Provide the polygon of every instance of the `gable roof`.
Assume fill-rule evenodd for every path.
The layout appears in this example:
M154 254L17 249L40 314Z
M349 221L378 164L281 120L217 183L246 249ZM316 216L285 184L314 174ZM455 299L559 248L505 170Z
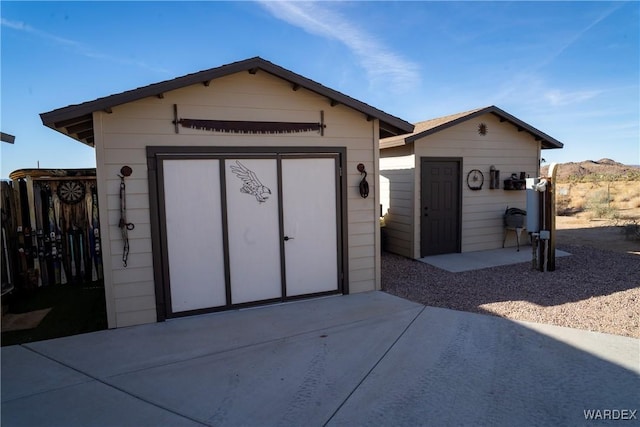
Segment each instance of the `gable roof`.
M240 72L247 72L254 74L259 71L263 71L287 81L292 84L292 90L297 90L301 87L328 98L331 106L342 104L362 113L369 119L380 119L380 138L412 132L414 128L412 124L382 111L371 106L272 63L259 57L249 59L194 73L172 79L75 105L71 105L48 112L39 114L44 125L65 134L90 146L94 146L93 118L91 113L102 110L109 111L114 107L148 97L155 96L162 97L163 93L195 84L203 84L207 87L211 80Z
M413 133L405 135L394 136L380 140L380 149L395 147L412 143L419 139L429 135L482 115L489 113L493 114L499 118L501 122L508 122L517 128L519 132L527 132L537 141L541 141L541 147L545 149L562 148L564 144L495 106L489 106L438 118L416 123Z

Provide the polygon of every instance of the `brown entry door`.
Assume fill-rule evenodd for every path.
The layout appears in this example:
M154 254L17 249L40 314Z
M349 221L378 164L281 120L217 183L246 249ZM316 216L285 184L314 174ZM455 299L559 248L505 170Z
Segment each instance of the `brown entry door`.
M460 252L461 240L461 177L461 159L445 159L421 158L421 257L439 254Z

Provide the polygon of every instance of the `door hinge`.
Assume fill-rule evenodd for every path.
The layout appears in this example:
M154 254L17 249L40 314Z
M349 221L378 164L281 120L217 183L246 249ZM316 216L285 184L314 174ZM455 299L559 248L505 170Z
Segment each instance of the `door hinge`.
M339 176L342 177L343 173L342 175L342 167L340 167L338 168L339 172Z

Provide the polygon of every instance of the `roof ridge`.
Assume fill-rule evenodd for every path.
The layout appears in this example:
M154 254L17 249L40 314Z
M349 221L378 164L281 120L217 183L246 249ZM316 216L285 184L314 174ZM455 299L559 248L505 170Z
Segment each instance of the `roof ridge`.
M381 148L389 148L415 142L414 141L423 137L450 127L471 119L480 115L493 113L495 115L517 127L519 131L527 131L537 141L541 141L542 148L562 148L563 144L559 141L543 132L494 105L487 106L457 113L434 118L424 121L414 123L414 130L411 134L394 136L381 140Z
M66 135L92 146L94 142L92 113L102 110L110 111L114 107L136 101L144 98L156 96L160 98L167 92L196 84L203 84L208 87L210 81L221 77L246 71L254 74L259 70L291 83L295 89L300 87L329 99L332 106L340 104L362 113L369 119L379 119L380 138L389 135L405 134L413 131L414 127L411 123L304 76L257 56L246 59L195 72L106 96L78 104L73 104L44 113L39 114L43 124Z
M452 121L454 117L457 118L476 113L480 111L494 107L495 106L486 106L462 112L455 113L437 117L418 122L413 124L417 126L418 124L436 121L437 120L442 120L451 118Z

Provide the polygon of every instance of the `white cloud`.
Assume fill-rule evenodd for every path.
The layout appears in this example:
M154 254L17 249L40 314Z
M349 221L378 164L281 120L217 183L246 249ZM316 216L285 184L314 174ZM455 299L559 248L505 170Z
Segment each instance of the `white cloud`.
M489 97L490 102L497 105L506 104L522 105L523 109L528 110L544 111L548 109L569 106L578 106L599 97L604 96L615 89L604 87L604 84L599 87L573 87L559 88L536 74L518 73L502 84L493 96ZM528 100L523 105L522 100Z
M78 47L81 45L78 42L53 35L43 31L36 29L23 22L19 21L11 21L4 18L0 18L0 24L5 27L16 30L21 31L32 34L55 43L70 46L74 46Z
M529 67L523 67L517 72L507 77L494 97L494 103L511 102L520 99L528 99L530 104L536 104L543 108L550 106L556 107L580 103L591 99L601 94L604 90L586 90L564 91L551 88L541 72L545 68L551 69L550 65L599 24L625 4L620 2L609 7L592 20L586 26L562 39L557 35L558 39L554 41L546 56L530 62Z
M96 59L126 65L132 65L144 69L150 70L157 73L168 73L168 70L152 66L141 61L137 61L121 57L109 55L98 51L80 42L55 35L35 28L23 22L15 21L11 21L4 18L0 18L0 26L34 35L44 40L64 47L71 50L77 54L92 59Z
M399 92L408 92L420 83L420 73L418 64L410 61L395 53L374 35L357 27L356 24L332 8L333 4L329 2L299 2L258 0L260 4L275 17L312 34L339 41L352 51L374 85L384 82L391 83L393 89Z
M590 90L569 92L558 90L550 90L544 94L544 98L553 106L561 106L579 103L592 99L603 92L599 90Z
M617 3L603 12L594 20L581 30L564 40L557 43L557 47L559 48L534 68L537 70L549 65L557 58L573 45L587 33L617 10L625 4L623 3Z

